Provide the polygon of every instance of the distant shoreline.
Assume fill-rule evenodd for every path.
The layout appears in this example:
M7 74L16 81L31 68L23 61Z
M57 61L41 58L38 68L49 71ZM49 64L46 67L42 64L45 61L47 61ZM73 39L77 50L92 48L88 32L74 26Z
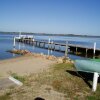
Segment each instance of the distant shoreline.
M75 37L79 37L92 38L100 38L100 36L90 35L83 35L69 34L58 34L44 33L39 33L25 32L21 32L21 34L28 34L33 35L37 35L44 36L42 35L47 36L62 36ZM9 34L14 35L15 34L19 34L19 32L8 32L0 31L0 33Z

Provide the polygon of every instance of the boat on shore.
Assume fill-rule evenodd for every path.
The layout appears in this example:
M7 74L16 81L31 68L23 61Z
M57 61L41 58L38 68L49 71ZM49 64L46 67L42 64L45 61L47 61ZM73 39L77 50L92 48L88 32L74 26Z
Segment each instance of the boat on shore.
M91 59L89 60L76 60L75 63L76 70L79 71L92 73L96 72L100 74L100 59Z

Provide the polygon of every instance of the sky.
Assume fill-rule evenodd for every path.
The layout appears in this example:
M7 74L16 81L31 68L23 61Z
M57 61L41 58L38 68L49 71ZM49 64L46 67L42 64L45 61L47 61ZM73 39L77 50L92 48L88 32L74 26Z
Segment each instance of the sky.
M71 34L90 35L99 35L100 37L100 0L0 0L0 31L21 32L25 32L44 33L67 34Z

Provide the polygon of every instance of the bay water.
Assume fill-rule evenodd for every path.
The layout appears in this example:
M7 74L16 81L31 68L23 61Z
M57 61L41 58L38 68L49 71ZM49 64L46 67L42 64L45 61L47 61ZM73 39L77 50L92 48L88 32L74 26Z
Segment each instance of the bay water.
M94 42L96 42L96 48L100 48L100 38L90 37L91 38L87 37L79 37L63 36L50 36L44 35L38 36L40 35L34 35L34 39L39 40L43 40L48 41L50 37L50 39L51 41L56 42L62 43L66 43L67 40L69 42L67 43L73 44L87 46L93 47L94 46ZM18 34L10 34L0 33L0 60L7 59L19 56L21 55L13 54L6 51L8 50L12 50L13 48L13 40L14 36L18 36ZM35 53L40 53L48 55L60 56L64 56L65 54L64 52L60 52L54 51L47 49L41 48L34 46L29 45L22 43L20 43L16 42L16 47L14 48L19 49L23 49L28 50ZM86 59L86 58L78 56L72 54L68 54L68 57L75 60L76 59ZM63 46L62 49L65 49Z

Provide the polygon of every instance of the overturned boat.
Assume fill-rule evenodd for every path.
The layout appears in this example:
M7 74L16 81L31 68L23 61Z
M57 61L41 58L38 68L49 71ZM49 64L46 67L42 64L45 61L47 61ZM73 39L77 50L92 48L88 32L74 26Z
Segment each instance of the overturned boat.
M88 72L92 73L97 72L100 74L100 59L92 59L90 60L76 60L75 62L75 66L78 72L79 71Z
M85 72L92 73L94 74L93 81L93 85L92 90L95 91L96 91L97 86L98 78L100 74L100 59L92 59L90 60L76 60L75 63L76 70L79 71Z

